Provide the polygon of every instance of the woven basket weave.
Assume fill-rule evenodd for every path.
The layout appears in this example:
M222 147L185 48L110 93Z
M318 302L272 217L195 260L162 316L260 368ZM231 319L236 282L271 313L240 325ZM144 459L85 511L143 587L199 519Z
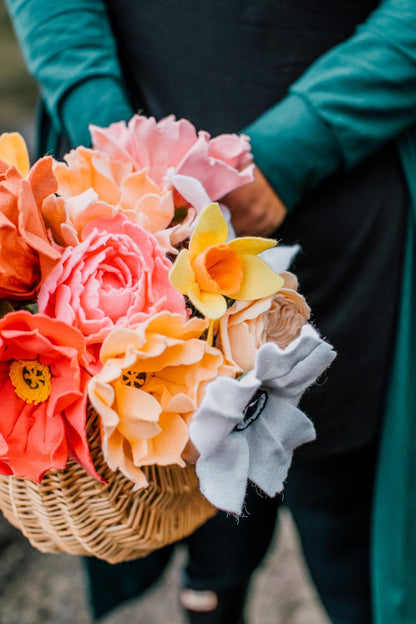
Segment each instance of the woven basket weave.
M6 518L28 538L32 545L43 552L52 553L64 552L80 555L92 555L112 563L116 563L144 556L156 549L187 536L214 514L217 510L201 495L194 467L188 464L184 469L177 466L150 466L142 468L149 482L149 487L133 492L133 483L118 472L111 472L102 455L97 415L90 409L87 430L92 458L97 471L108 483L104 484L91 477L75 461L69 460L64 471L49 470L39 484L23 478L0 476L0 509Z

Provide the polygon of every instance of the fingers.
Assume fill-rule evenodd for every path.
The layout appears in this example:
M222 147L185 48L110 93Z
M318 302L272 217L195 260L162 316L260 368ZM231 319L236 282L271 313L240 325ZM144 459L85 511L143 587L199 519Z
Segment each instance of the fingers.
M267 236L273 233L279 226L285 218L287 211L284 205L259 169L255 166L254 173L254 181L231 192L221 200L225 204L230 208L233 227L238 235L254 235Z

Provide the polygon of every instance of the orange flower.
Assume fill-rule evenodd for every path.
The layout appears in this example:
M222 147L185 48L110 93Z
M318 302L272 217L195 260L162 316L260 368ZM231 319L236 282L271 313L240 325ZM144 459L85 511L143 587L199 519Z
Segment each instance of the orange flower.
M132 172L132 168L130 164L114 160L96 151L80 146L65 156L66 163L55 163L54 171L59 184L59 195L65 198L76 196L92 188L96 193L99 200L115 206L119 203L120 195L120 187L122 180Z
M65 157L67 164L61 163L55 164L55 173L59 183L59 193L64 200L60 199L55 201L56 206L51 204L46 207L48 221L57 240L62 240L67 244L73 245L73 236L80 240L83 227L92 219L103 216L112 216L118 212L123 212L132 222L142 226L145 230L155 235L160 241L163 247L171 251L169 237L173 230L166 232L174 216L174 206L172 192L160 189L149 177L146 170L132 172L132 164L110 159L106 154L79 146Z
M147 481L139 466L154 464L163 465L175 464L184 465L183 454L188 441L188 425L194 412L200 403L207 383L219 376L234 376L235 368L224 365L222 353L199 338L208 325L205 320L194 318L187 321L180 315L163 312L131 330L122 328L116 329L105 339L101 352L101 358L104 364L102 371L92 379L89 385L89 399L101 417L103 436L103 450L106 461L112 470L119 469L139 487L147 486Z
M226 361L238 367L242 370L252 370L254 366L256 353L259 347L266 342L273 342L282 349L286 348L300 333L302 327L310 317L310 309L302 295L297 292L297 278L289 272L284 272L279 274L284 280L284 286L275 295L250 302L236 301L226 312L219 322L218 334L216 344L223 351Z
M24 177L29 173L30 165L28 151L23 137L17 132L11 133L3 133L0 137L0 160L10 166L12 165L16 167L20 174Z
M78 330L58 321L39 314L31 314L26 311L11 312L0 320L0 391L2 403L2 416L0 420L0 473L28 478L39 482L46 471L53 468L64 469L69 456L73 457L91 474L98 478L91 459L86 433L86 388L89 376L84 367L86 355L85 340Z
M45 199L57 190L57 183L52 170L52 158L46 157L35 163L27 178L23 178L16 168L0 161L0 298L20 300L32 298L38 287L59 261L61 253L50 243L42 216L42 205Z

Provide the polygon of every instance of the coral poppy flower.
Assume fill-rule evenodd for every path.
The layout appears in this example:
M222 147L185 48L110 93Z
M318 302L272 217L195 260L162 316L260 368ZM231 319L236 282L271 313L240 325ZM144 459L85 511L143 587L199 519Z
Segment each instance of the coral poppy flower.
M11 166L15 166L21 175L23 177L28 176L30 165L28 152L26 144L22 136L16 132L12 133L3 133L0 137L0 160Z
M39 286L60 260L61 254L50 242L42 216L42 205L45 199L57 190L57 183L52 170L52 159L47 157L36 162L27 178L23 178L16 168L0 161L0 298L19 300L32 298Z
M0 392L2 403L2 416L0 420L0 473L27 478L39 482L46 471L53 468L63 469L69 456L79 462L89 473L98 478L91 459L86 434L86 388L90 377L83 366L86 354L84 338L79 331L59 321L37 314L33 315L26 311L11 312L0 320Z
M190 240L189 249L182 250L178 256L170 273L170 280L179 291L188 296L193 305L205 316L211 319L218 319L226 313L227 305L225 297L244 301L262 298L274 294L282 287L284 280L270 268L257 254L277 245L274 240L257 237L241 237L227 242L228 228L218 204L210 204L200 215Z
M208 325L205 320L195 318L188 320L177 314L162 312L132 330L121 328L114 329L104 341L100 356L104 365L102 371L92 379L89 385L89 396L91 403L100 415L102 424L104 457L112 470L118 469L139 487L145 487L147 482L140 466L155 464L160 465L178 464L184 466L183 454L188 441L188 425L196 408L201 402L206 384L218 376L234 376L235 368L224 365L222 352L199 338Z

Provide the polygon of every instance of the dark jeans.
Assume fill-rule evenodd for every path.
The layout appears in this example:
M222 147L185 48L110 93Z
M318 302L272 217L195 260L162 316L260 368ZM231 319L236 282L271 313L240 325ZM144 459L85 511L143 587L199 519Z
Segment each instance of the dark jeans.
M214 624L238 624L241 620L247 589L251 576L265 555L273 537L280 498L270 499L257 493L253 486L249 486L247 495L245 516L239 519L224 513L220 512L184 541L188 550L188 562L184 576L184 587L194 589L211 590L224 597L223 604L218 606L225 615L215 614ZM144 558L129 562L113 565L94 558L84 558L89 580L90 600L94 616L98 618L128 599L136 598L160 578L166 568L174 549L174 545L158 550ZM228 612L230 601L235 607L233 616Z
M284 503L289 506L299 531L306 561L323 603L333 624L372 624L369 578L369 533L374 473L378 445L374 442L361 448L334 457L322 459L295 457L284 492ZM195 589L211 589L224 598L220 613L195 614L195 623L220 624L237 624L241 621L247 589L252 574L262 560L272 540L280 498L272 499L258 496L254 487L249 486L246 517L237 521L234 517L219 513L184 541L188 547L189 559L185 572L184 587ZM92 607L97 618L126 600L137 597L162 575L175 546L169 546L136 561L111 566L97 559L85 559L89 575ZM228 610L231 605L234 610L231 616Z
M294 461L285 489L284 502L288 504L299 532L306 562L319 594L333 624L372 624L370 588L370 530L374 477L378 444L373 442L361 448L335 457L321 459Z

